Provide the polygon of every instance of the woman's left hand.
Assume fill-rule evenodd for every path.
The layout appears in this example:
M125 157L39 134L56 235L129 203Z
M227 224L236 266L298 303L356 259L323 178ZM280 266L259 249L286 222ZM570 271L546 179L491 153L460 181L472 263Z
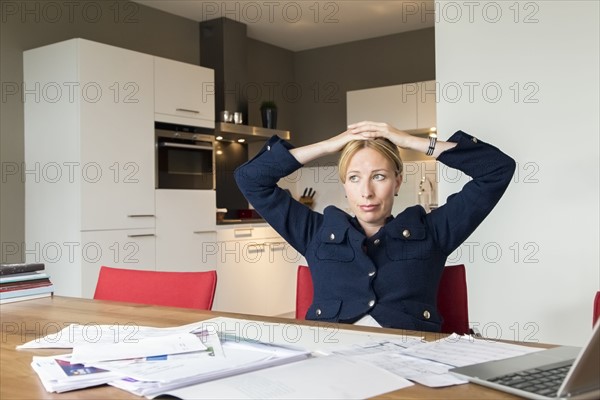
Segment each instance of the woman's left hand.
M398 146L404 148L408 147L408 143L412 136L406 132L399 130L392 126L386 123L369 121L363 121L361 122L355 123L348 126L348 130L352 133L367 138L371 138L382 137L387 139Z

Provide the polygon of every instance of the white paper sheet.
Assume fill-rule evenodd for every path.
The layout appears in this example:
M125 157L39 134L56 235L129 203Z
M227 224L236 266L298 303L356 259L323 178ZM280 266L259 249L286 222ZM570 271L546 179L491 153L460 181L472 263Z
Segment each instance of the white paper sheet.
M77 363L84 363L88 364L101 361L117 360L147 357L203 351L207 348L202 342L199 337L194 334L188 333L146 338L132 343L113 343L100 345L96 344L92 344L76 345L73 349L72 358L72 362Z
M331 354L339 348L367 342L375 342L385 339L395 340L397 342L402 342L407 345L420 342L421 336L395 335L373 332L363 332L341 329L331 324L321 324L313 326L305 326L292 323L277 323L239 319L224 317L218 317L203 321L203 327L216 329L220 334L222 339L231 340L237 338L244 338L257 340L266 343L272 343L283 346L293 346L309 350L313 353L323 355Z
M161 328L142 326L135 324L124 324L104 325L92 323L83 325L75 324L71 324L61 329L59 325L46 327L47 335L36 339L16 347L18 349L55 348L72 348L76 345L89 344L132 343L144 338L165 336L180 333L187 333L201 329L202 322L194 323L175 327Z
M453 334L448 337L440 339L434 342L426 342L410 348L403 354L438 362L457 367L464 366L494 360L498 360L521 355L542 350L544 349L500 342L488 339L476 339L470 336L461 336Z
M306 399L310 398L327 399L364 399L414 385L407 380L381 369L355 359L332 355L313 358L299 362L258 371L170 391L166 393L185 400L190 399Z
M162 360L137 363L116 362L117 368L111 368L108 363L95 364L126 375L130 378L109 383L114 386L138 395L148 396L185 386L250 372L264 368L268 368L288 363L301 362L309 357L309 351L286 348L279 348L274 345L251 342L227 342L222 345L225 358L216 357L195 359L183 356L175 357L167 357Z

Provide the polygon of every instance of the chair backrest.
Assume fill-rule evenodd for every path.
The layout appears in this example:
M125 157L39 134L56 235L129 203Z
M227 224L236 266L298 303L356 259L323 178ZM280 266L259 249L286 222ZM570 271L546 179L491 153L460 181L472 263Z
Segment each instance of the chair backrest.
M213 302L217 279L216 271L196 272L178 272L135 270L116 268L102 266L100 272L95 292L93 299L119 301L153 305L210 310Z
M446 266L443 271L438 291L438 297L437 304L438 310L443 319L441 328L441 332L448 333L466 334L470 333L468 311L468 302L465 265L461 265Z
M466 334L470 333L468 314L468 303L465 266L461 264L462 265L446 266L443 271L438 293L438 309L444 320L441 328L441 332L448 333ZM313 299L313 285L309 267L305 266L299 266L297 273L296 310L296 319L304 320Z
M313 300L313 283L309 267L300 265L297 271L296 306L296 319L304 320L307 312Z
M594 327L596 323L600 318L600 291L598 291L595 296L594 300L593 313L593 325Z

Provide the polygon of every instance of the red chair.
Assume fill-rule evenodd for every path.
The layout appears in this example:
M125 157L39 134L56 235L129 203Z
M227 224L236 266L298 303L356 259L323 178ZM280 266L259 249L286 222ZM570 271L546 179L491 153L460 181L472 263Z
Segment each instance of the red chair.
M595 296L594 300L593 313L593 325L594 327L596 323L600 318L600 291L598 291Z
M93 299L129 302L133 303L209 310L211 309L215 293L217 278L216 271L196 272L177 272L133 270L102 266L100 272L95 293Z
M441 327L441 332L446 333L468 334L471 333L469 326L467 291L465 265L456 265L454 266L448 266L444 268L438 292L438 309L444 320ZM305 266L299 266L297 273L296 314L296 319L304 320L313 299L313 286L311 277L309 267Z
M307 312L313 300L313 283L309 267L305 266L299 266L297 272L297 281L296 304L296 319L304 320Z
M443 322L441 328L441 332L446 333L468 334L471 333L469 326L468 307L468 302L465 265L446 266L443 271L438 291L437 307L440 314L443 318Z

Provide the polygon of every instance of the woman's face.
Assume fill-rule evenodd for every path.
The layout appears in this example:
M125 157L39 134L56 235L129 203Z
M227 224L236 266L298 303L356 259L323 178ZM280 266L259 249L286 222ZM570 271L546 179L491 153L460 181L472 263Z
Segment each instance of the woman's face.
M395 195L398 191L402 180L401 176L396 174L392 162L376 150L369 148L362 148L350 159L346 173L344 187L350 208L361 224L368 236L374 234L384 225L386 218L390 216Z

